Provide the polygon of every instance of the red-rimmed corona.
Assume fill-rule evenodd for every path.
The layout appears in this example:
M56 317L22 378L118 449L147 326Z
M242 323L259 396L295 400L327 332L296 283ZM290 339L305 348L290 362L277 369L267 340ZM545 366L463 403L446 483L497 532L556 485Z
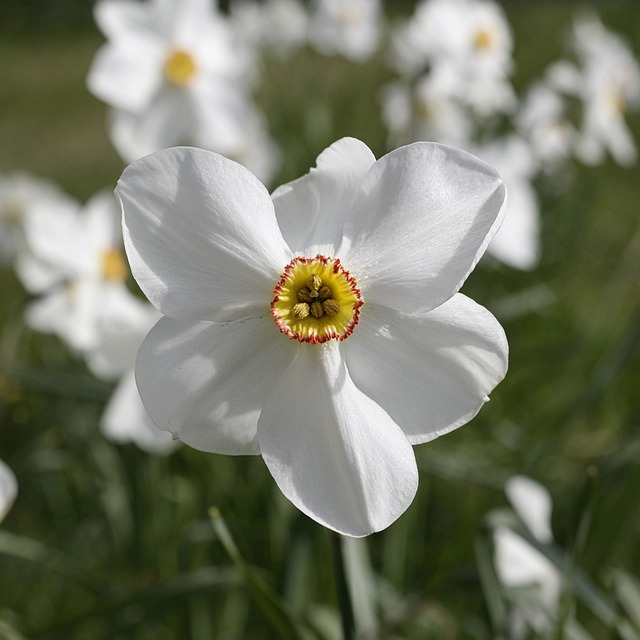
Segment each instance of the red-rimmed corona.
M286 267L274 290L274 298L271 304L271 313L280 330L290 338L303 342L314 344L323 343L333 339L344 340L352 333L359 320L360 311L363 301L355 279L341 264L340 260L318 255L314 258L296 257Z

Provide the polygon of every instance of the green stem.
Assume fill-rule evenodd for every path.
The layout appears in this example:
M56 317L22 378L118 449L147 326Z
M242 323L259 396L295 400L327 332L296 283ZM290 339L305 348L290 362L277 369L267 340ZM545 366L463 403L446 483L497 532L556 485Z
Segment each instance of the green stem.
M354 640L355 636L355 626L353 608L347 578L342 547L342 538L339 534L331 533L335 582L336 580L336 593L340 609L344 640Z

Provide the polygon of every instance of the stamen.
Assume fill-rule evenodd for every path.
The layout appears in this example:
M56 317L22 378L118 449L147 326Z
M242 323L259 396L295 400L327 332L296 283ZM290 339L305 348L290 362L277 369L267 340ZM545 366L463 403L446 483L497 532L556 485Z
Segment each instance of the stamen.
M322 304L324 312L328 315L331 316L337 315L340 311L340 307L336 300L332 299L326 299Z
M344 340L352 333L359 320L360 308L363 302L355 280L342 266L339 260L318 255L314 258L296 257L287 265L281 278L274 290L274 298L271 304L271 313L280 330L290 338L313 344L322 343L332 339Z
M324 315L324 311L322 303L318 301L314 301L310 306L310 312L313 317L318 318L322 317Z
M303 302L304 303L299 303L295 305L292 310L294 316L298 319L302 319L307 318L310 312L310 308L308 304Z

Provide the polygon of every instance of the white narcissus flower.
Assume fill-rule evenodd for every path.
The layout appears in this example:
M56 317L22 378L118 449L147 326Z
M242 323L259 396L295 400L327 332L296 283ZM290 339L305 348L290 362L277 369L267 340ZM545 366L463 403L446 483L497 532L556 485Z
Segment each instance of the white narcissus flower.
M558 89L577 96L583 103L583 118L575 146L576 156L585 163L595 165L603 162L608 152L618 164L626 166L633 164L637 158L636 144L625 120L626 112L640 105L640 67L627 43L618 35L608 30L596 16L587 16L575 22L573 44L578 60L578 67L565 61L554 64L550 71L550 79Z
M30 327L39 331L56 334L72 348L81 351L93 348L98 341L100 324L131 312L131 306L137 303L126 287L125 280L129 273L122 249L121 229L118 220L118 209L112 194L106 192L94 196L83 209L44 206L34 210L25 225L25 233L30 252L23 270L31 275L32 291L43 294L28 306L25 318ZM33 279L33 273L49 274L47 280L41 275Z
M235 157L257 171L263 169L262 177L267 180L276 166L252 165L254 151L250 148L267 140L264 152L268 153L273 143L268 140L261 117L250 97L247 81L251 68L250 57L235 37L226 19L211 0L101 0L95 4L95 20L109 40L97 53L87 78L89 90L113 108L110 117L111 136L115 147L125 160L130 161L157 150L177 144L196 144Z
M476 414L507 370L507 343L501 326L487 310L457 292L498 228L504 212L505 188L495 171L472 155L433 143L419 143L398 149L377 161L365 143L345 137L324 151L308 174L277 189L272 196L247 169L216 154L192 148L169 149L137 161L125 170L115 191L122 204L125 245L134 276L149 299L164 315L142 343L135 370L141 398L155 423L197 449L227 454L260 454L282 492L304 513L337 532L360 537L387 527L407 509L417 490L418 476L412 445L429 441L466 423Z
M515 94L508 78L513 66L512 54L513 42L509 26L500 5L488 0L427 0L418 4L414 14L408 22L395 32L393 39L393 62L400 73L416 79L426 73L436 75L438 88L437 96L447 96L470 108L481 117L486 117L498 112L509 113L516 105Z
M309 38L311 43L321 52L328 55L339 54L353 61L363 61L371 57L377 50L379 45L381 13L380 0L315 0L309 26Z
M2 521L10 509L14 502L18 492L18 484L15 475L9 466L0 459L0 522Z
M550 631L558 610L562 586L562 577L555 565L544 555L511 529L501 525L494 530L495 564L498 576L503 585L511 589L528 589L533 599L520 599L512 612L512 637L516 639L528 637L527 628L532 627L538 634ZM551 499L546 489L532 479L522 476L514 476L508 480L505 488L507 495L515 510L533 537L544 545L552 542L551 523Z

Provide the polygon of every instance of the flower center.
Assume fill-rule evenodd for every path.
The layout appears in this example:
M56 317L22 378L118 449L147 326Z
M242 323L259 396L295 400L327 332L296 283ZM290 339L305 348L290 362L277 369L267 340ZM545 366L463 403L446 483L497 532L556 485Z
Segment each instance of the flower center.
M489 29L485 28L479 28L475 35L474 42L474 46L477 50L484 51L488 51L493 47L494 43L494 38L492 33Z
M166 60L164 67L164 75L168 82L179 87L183 87L189 84L198 69L192 56L187 52L180 50L173 50Z
M314 344L323 343L332 339L344 340L352 333L359 320L360 308L363 302L355 280L343 267L338 259L332 259L319 255L314 258L296 257L286 267L274 290L274 298L271 304L271 313L280 330L290 338Z
M127 276L127 268L124 261L122 253L118 248L111 248L103 253L101 257L102 267L102 273L104 280L117 282L125 280Z

